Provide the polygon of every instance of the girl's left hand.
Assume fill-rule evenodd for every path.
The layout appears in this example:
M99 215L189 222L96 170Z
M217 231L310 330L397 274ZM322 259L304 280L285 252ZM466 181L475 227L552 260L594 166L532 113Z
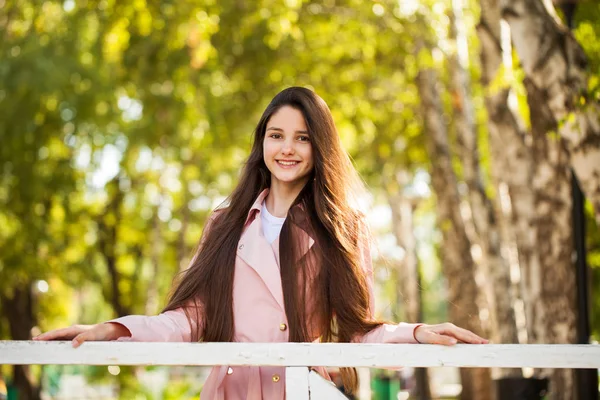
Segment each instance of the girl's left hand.
M468 330L458 327L451 323L442 323L444 324L431 325L423 324L418 326L414 331L414 337L419 343L426 344L430 344L453 345L457 343L480 344L486 344L490 342Z

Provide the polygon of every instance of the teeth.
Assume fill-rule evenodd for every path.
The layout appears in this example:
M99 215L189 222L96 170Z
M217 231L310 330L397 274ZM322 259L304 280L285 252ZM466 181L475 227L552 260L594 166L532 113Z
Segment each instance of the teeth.
M279 161L277 162L283 165L289 166L297 164L297 162L293 161L294 162Z

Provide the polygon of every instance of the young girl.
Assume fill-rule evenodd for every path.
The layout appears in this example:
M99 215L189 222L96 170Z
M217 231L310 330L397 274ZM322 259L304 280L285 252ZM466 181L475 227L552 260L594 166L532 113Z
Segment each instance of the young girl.
M488 343L485 339L449 323L434 325L400 323L393 325L376 321L373 316L372 268L369 245L370 238L364 217L352 207L352 189L359 186L356 172L342 146L328 106L317 94L305 88L291 87L277 94L266 109L256 128L252 150L238 185L225 204L211 215L191 264L181 275L167 306L159 316L128 316L92 326L78 325L41 334L36 340L73 339L74 348L89 340L244 342L302 342L425 343L451 345L460 341L466 343ZM202 391L201 399L283 399L285 391L285 367L240 367L216 366L212 371ZM353 392L357 385L356 369L344 368L341 372L346 391ZM318 368L319 373L327 377L324 368Z

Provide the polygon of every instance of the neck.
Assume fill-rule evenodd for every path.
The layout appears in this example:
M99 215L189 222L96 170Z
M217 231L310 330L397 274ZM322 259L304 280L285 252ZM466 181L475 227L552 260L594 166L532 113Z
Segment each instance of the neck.
M286 217L288 211L292 204L306 183L307 182L300 182L296 184L283 184L273 178L268 195L265 200L265 202L267 209L271 215L281 218Z

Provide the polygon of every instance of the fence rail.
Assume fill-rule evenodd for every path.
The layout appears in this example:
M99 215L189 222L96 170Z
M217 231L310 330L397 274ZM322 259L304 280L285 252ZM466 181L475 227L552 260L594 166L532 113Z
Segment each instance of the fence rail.
M69 342L0 341L0 364L26 365L30 364L77 365L121 365L210 366L217 365L240 366L286 366L286 399L291 400L310 400L344 398L330 385L325 385L318 375L308 370L307 366L352 367L374 367L379 368L405 366L410 367L509 367L599 369L600 365L600 345L457 345L450 347L434 345L395 344L278 343L187 343L87 342L75 350Z
M0 364L69 364L92 365L191 365L200 366L223 365L305 366L356 367L392 367L396 366L419 367L502 367L563 368L600 368L600 345L520 345L504 344L439 346L435 345L391 344L286 343L195 343L87 342L77 349L72 348L71 342L0 341Z

